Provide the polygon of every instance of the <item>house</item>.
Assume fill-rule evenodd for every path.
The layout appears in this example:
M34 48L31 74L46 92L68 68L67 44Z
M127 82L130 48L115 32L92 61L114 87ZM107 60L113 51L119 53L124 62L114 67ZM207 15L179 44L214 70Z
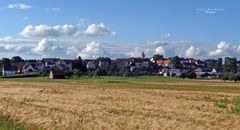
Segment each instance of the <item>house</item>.
M130 58L129 61L130 71L134 71L135 69L148 68L150 67L150 59L148 58Z
M206 65L206 63L204 61L200 60L196 60L195 64L200 67L205 67Z
M13 66L10 64L6 65L2 65L2 74L3 76L8 75L13 75L17 74L17 70L18 70L17 66Z
M60 60L55 62L57 67L60 65L61 66L67 67L70 71L71 71L73 67L72 60Z
M188 63L189 63L189 60L185 58L180 58L180 62L181 64Z
M94 61L88 61L86 64L87 69L90 70L95 70L96 66L94 63Z
M198 79L199 78L211 78L213 77L217 78L221 77L222 73L220 72L216 69L215 68L211 69L207 67L199 67L194 70L194 71L196 74Z
M107 59L103 58L100 58L98 61L98 66L101 68L107 68L107 65L108 67L111 63L111 60L106 58Z
M196 69L196 64L194 63L184 63L182 64L183 68L187 69L192 70Z
M55 63L61 59L59 58L43 58L42 61L43 62L45 67L49 67L52 68L56 66L56 64Z
M35 69L39 71L43 71L45 66L44 67L44 63L41 61L37 61L35 65Z
M55 62L51 61L45 61L44 64L45 62L44 66L47 67L52 68L56 66Z
M17 66L18 70L17 69L17 74L19 74L23 73L23 68L26 64L26 62L17 62L19 63L14 63L11 65L16 66Z
M50 71L49 78L52 79L65 79L65 73L62 71Z
M156 62L159 67L166 67L173 68L174 66L171 61L172 60L166 59L168 60L157 60Z
M117 68L123 68L127 66L128 66L128 59L115 59L117 60L112 60L111 63L114 67L116 64Z
M30 64L26 63L28 64L24 65L23 69L23 73L29 73L37 71L35 68L35 64Z
M211 74L210 74L206 72L195 72L197 77L195 78L210 78Z
M180 76L181 74L181 70L180 69L168 68L163 68L159 73L159 74L164 76L168 76L169 73L169 76L174 76L172 75L176 76Z
M240 60L238 61L237 62L237 66L240 67Z
M197 73L198 72L206 72L211 73L212 71L213 70L206 67L199 67L197 68L193 71Z

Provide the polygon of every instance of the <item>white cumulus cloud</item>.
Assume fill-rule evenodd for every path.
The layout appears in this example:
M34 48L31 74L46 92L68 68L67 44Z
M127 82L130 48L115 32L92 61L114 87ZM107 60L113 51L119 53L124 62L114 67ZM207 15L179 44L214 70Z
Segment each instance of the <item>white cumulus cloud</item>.
M93 24L89 25L85 31L80 31L76 26L72 25L64 24L66 25L58 25L54 26L40 25L35 26L31 25L26 26L19 34L25 37L37 37L41 38L52 37L73 36L111 36L115 36L116 34L116 32L114 32L110 31L109 27L102 23L98 24Z
M32 49L32 52L40 55L45 55L49 53L49 52L53 52L61 48L57 45L55 44L54 44L53 40L47 39L42 39L37 45L36 47Z
M191 45L186 51L186 53L185 51L186 57L191 58L192 58L196 57L200 55L200 49L195 47Z
M87 44L86 47L79 52L78 56L80 56L84 59L91 59L101 57L106 56L106 53L104 49L102 48L100 43L94 41L92 42Z
M66 51L66 55L69 55L74 56L78 54L79 53L79 49L75 46L72 46L68 47Z
M138 47L134 47L133 50L125 54L126 56L133 57L142 57L142 53L144 52L146 56L148 56L152 54L151 50L148 48L141 48L137 46Z
M161 46L160 46L156 48L155 51L156 54L164 55L165 53L165 49Z
M23 10L32 8L32 6L30 5L25 4L21 3L15 3L17 4L12 4L8 5L8 8L13 9L22 9Z
M72 36L76 33L78 29L76 28L72 25L64 24L66 25L60 25L52 26L42 25L34 26L32 25L26 26L20 34L25 37L53 37L68 36Z
M237 48L237 52L240 53L240 44Z
M83 34L89 36L104 36L108 35L115 36L116 34L116 32L113 32L109 30L111 29L104 24L102 23L98 24L93 24L89 25L85 31L83 31Z
M0 41L8 42L14 39L10 36L6 36L1 38L0 37Z
M18 45L18 46L14 44L9 44L5 45L4 49L9 50L17 51L17 52L22 50L23 48L23 47Z
M213 51L211 51L209 52L209 56L221 56L226 55L230 52L228 52L230 48L230 44L225 41L221 41L217 46L217 49Z

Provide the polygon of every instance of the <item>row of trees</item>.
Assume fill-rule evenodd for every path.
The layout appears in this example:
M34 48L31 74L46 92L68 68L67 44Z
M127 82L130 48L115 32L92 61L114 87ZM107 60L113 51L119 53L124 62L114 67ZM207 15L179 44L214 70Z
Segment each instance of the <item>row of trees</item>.
M19 56L15 56L10 59L6 58L2 58L0 61L0 66L2 66L4 64L8 64L20 62L25 61Z
M222 78L222 80L227 81L227 80L236 82L239 81L240 81L240 72L236 73L231 72L228 72L224 73L224 74Z

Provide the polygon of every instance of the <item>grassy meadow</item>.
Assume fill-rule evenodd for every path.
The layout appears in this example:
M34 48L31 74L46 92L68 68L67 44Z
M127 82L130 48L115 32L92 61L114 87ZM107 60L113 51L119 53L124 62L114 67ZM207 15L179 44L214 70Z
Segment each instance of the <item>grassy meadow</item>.
M79 129L240 129L240 83L226 82L219 80L194 80L165 77L152 76L126 77L107 77L95 78L81 77L78 79L67 79L55 80L39 77L32 78L6 79L0 79L0 114L0 129L8 129L10 130L19 129L62 129L74 130Z

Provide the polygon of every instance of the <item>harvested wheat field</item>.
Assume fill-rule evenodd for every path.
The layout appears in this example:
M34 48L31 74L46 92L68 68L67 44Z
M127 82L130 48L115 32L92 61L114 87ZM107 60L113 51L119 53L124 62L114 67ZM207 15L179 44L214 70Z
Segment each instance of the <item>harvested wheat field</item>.
M165 79L159 80L136 80L108 78L103 80L99 79L94 80L84 79L63 81L39 80L33 79L25 81L23 80L0 80L0 113L4 116L8 116L19 123L23 124L28 129L47 129L52 130L57 129L61 130L102 129L154 129L233 129L240 129L240 98L238 98L240 91L240 83L225 83L222 81L188 81L172 80L166 81Z

